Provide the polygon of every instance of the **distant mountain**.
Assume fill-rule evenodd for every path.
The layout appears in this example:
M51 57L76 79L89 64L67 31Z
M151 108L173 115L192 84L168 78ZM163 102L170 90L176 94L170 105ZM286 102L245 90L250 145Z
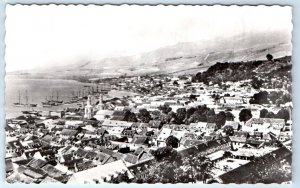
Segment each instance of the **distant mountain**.
M173 74L196 73L209 67L217 62L235 62L240 61L263 60L268 53L272 54L274 58L291 55L291 48L292 50L290 35L278 32L274 32L272 33L260 33L244 35L227 38L217 38L213 40L204 40L200 41L179 43L174 45L163 47L153 51L132 56L118 57L101 59L99 60L81 59L69 65L52 67L51 69L47 69L47 73L63 76L68 76L73 75L93 77L110 77L124 75L165 74L173 73ZM37 72L42 71L43 70L36 70Z

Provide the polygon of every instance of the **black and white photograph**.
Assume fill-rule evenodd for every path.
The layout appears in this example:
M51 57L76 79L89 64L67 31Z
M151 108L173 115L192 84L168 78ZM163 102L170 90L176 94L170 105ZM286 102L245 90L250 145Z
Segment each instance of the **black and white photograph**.
M40 184L118 184L122 183L135 184L177 183L190 184L292 184L293 123L292 118L292 40L293 22L291 6L267 5L177 5L61 5L57 4L39 5L7 4L6 8L5 29L5 147L5 179L7 183Z

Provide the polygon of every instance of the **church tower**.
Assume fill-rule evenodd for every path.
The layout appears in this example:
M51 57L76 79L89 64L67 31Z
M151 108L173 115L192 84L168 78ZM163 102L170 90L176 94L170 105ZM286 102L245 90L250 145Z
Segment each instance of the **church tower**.
M84 118L91 119L93 115L93 106L91 104L91 97L89 94L87 101L87 105L85 107L85 113Z
M104 109L103 105L104 107L103 100L103 95L104 94L100 93L99 98L99 102L97 106L97 107L99 111Z

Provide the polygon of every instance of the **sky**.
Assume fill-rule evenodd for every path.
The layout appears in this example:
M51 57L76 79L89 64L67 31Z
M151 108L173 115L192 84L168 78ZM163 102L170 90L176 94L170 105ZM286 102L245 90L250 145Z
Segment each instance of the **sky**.
M5 23L6 31L5 41L6 45L5 58L7 72L22 70L27 70L72 64L81 59L99 60L103 58L134 55L181 42L189 42L213 39L219 37L227 37L250 34L254 32L266 32L273 31L292 32L292 7L268 6L183 6L145 6L129 5L115 6L109 5L101 6L91 5L87 6L79 5L29 5L7 5L6 10L6 19Z

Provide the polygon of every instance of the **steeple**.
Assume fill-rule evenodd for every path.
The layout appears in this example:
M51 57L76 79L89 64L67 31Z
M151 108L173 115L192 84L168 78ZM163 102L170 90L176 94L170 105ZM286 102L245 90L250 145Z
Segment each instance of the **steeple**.
M91 97L92 96L88 95L87 104L85 107L85 113L84 118L91 119L93 115L93 106L91 104Z
M103 95L101 92L99 96L99 100L98 107L97 105L98 110L103 110Z

